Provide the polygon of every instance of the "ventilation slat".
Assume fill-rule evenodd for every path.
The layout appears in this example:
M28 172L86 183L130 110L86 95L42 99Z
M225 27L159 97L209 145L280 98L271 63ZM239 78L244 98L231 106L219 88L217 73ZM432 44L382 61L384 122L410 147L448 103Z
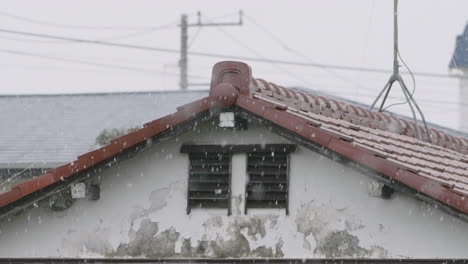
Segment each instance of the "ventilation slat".
M284 190L284 192L272 192L266 191L268 192L247 191L247 198L245 198L249 201L254 201L252 200L259 201L286 201L287 199L287 194Z
M223 199L225 200L189 200L189 204L190 208L218 208L223 209L228 207L228 203L229 204L227 199Z
M262 182L263 183L254 183L250 182L247 186L247 190L250 191L260 191L279 192L285 192L287 187L285 183L284 185L275 183L270 184Z
M249 176L246 188L246 212L248 208L285 208L288 214L288 169L289 153L281 152L282 153L270 152L247 153L247 172Z
M192 172L191 170L190 175L225 175L229 174L229 170L230 169L226 168L225 169L217 171L215 169L214 171L210 169L192 169Z
M249 201L249 208L287 208L288 201Z
M224 193L219 193L219 194L212 191L213 192L204 192L194 191L190 191L190 194L191 200L198 200L205 199L209 200L214 199L228 199L228 194L227 192L223 194Z
M228 208L228 214L230 214L230 173L231 154L221 153L213 153L207 152L205 153L189 153L190 164L189 171L187 213L190 213L192 208Z
M249 173L249 174L260 175L286 175L287 169L286 167L278 168L265 167L260 165L261 166L253 166L248 169Z

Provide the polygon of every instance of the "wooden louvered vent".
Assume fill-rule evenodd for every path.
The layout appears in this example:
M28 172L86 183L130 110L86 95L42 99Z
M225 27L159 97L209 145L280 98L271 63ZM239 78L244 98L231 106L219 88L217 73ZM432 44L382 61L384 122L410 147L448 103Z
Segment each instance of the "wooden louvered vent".
M189 214L192 208L228 208L228 214L231 214L230 202L231 168L230 170L231 160L231 153L207 152L202 153L199 152L195 153L189 153L190 165L189 171L188 194L187 214Z
M249 208L285 208L288 215L289 159L289 154L295 151L296 146L292 144L270 144L262 145L258 144L244 145L198 145L184 144L181 148L181 153L188 153L190 162L189 169L187 214L189 214L193 208L227 208L229 216L231 212L231 159L233 154L247 154L247 177L245 211Z
M289 163L289 152L255 152L247 153L247 165L248 181L246 187L246 197L245 212L249 208L286 208L286 214L288 214L288 199L289 177L288 167Z

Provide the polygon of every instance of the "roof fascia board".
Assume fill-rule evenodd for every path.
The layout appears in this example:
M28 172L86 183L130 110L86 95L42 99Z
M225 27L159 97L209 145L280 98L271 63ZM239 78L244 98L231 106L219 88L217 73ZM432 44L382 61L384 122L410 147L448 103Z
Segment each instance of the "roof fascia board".
M89 168L107 160L139 143L147 140L164 131L173 131L175 126L185 121L195 119L198 114L209 111L209 117L218 114L214 106L217 104L211 98L207 97L182 106L174 113L145 124L143 128L118 138L114 140L108 145L80 156L74 161L51 170L45 174L20 184L13 186L11 191L0 194L0 211L5 206L13 202L31 194L80 172L88 170Z
M244 118L247 119L253 120L269 129L275 133L292 141L293 142L332 160L366 175L378 181L380 181L395 189L416 197L420 199L423 202L435 208L439 208L443 211L458 218L468 222L468 214L442 203L432 197L420 192L416 189L409 186L405 183L399 181L394 178L389 177L381 172L364 165L328 148L324 147L311 139L300 135L276 123L250 111L239 107L236 112Z
M165 141L171 138L175 137L192 130L197 126L216 117L218 113L214 113L206 109L190 118L173 126L173 129L166 129L146 140L140 142L118 153L111 158L99 162L89 167L59 181L50 184L26 195L10 203L0 207L0 220L14 214L15 214L44 199L56 192L68 187L71 184L92 178L104 168L109 168L116 164L135 157L137 154L154 145ZM18 188L14 188L9 193L14 194L18 192ZM0 196L0 202L4 198ZM55 169L60 171L60 168Z
M434 199L438 199L446 205L466 214L468 213L468 202L460 195L449 191L442 186L438 182L420 176L412 177L417 174L410 172L407 167L392 162L382 157L374 155L370 152L343 139L319 128L315 124L311 124L307 120L291 114L286 111L287 109L277 107L275 103L252 98L244 94L240 94L236 102L237 106L268 120L279 126L284 128L295 134L341 155L348 159L361 164L390 178L400 182ZM407 177L401 176L406 174Z

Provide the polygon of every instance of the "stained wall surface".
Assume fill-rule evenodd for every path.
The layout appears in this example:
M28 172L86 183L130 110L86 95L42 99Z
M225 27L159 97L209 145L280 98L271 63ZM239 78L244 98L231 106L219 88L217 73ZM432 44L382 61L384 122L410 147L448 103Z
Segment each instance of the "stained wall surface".
M188 168L188 155L179 153L182 143L205 144L247 144L292 143L259 125L251 124L246 132L219 128L209 123L174 139L155 145L133 158L101 172L101 197L99 201L76 200L70 208L60 212L52 212L44 202L33 208L0 223L0 257L178 257L399 257L431 258L436 257L468 257L468 223L452 217L403 193L397 192L388 200L369 195L369 187L374 183L369 177L305 148L300 146L290 157L289 215L282 209L254 209L244 213L244 199L246 176L246 154L235 154L232 159L232 216L227 216L227 209L193 209L190 215L186 215Z

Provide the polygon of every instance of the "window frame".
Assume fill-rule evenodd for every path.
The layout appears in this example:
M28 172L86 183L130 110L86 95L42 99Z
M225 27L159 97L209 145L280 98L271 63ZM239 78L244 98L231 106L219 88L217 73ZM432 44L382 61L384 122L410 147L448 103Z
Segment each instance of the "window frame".
M290 179L289 175L290 159L290 154L296 150L296 144L281 143L283 144L234 144L218 145L210 144L206 145L190 144L183 144L181 147L180 152L190 155L189 156L187 195L187 214L190 214L192 207L190 203L190 181L192 165L191 167L192 159L189 157L193 154L198 153L198 154L209 153L225 154L229 156L228 189L228 199L227 203L228 215L231 215L231 203L232 193L231 189L232 185L232 155L241 153L246 155L246 176L249 180L246 183L244 194L244 210L247 215L247 185L250 180L250 176L248 173L248 153L266 153L270 152L279 153L285 153L286 157L286 182L287 187L286 198L286 215L289 215L289 189ZM283 207L263 207L269 209L274 208L283 209ZM204 208L219 208L217 207L201 207ZM259 209L263 209L261 206Z
M285 209L286 215L289 215L289 197L290 191L289 193L290 179L290 153L296 150L295 148L287 149L279 147L274 147L275 151L271 151L275 153L284 153L285 159L285 164L286 168L284 173L286 178L285 203L284 207L278 206L274 206L256 207L258 206L249 207L248 204L249 199L248 197L249 187L248 187L251 182L251 172L249 172L249 154L254 153L269 153L264 151L262 152L246 152L246 174L247 178L245 186L244 207L244 214L248 214L248 209Z
M210 206L206 206L196 207L192 205L193 198L191 195L191 191L193 191L191 188L192 184L191 180L193 180L191 177L193 176L192 167L192 163L193 159L190 157L195 154L204 154L201 152L193 152L189 154L189 160L187 186L187 206L186 210L187 214L190 214L193 208L216 209L228 209L228 215L231 215L231 187L232 183L231 179L232 171L232 154L230 153L209 152L205 152L205 153L226 155L228 160L227 164L228 168L227 177L227 188L226 207ZM199 202L202 203L203 201Z

